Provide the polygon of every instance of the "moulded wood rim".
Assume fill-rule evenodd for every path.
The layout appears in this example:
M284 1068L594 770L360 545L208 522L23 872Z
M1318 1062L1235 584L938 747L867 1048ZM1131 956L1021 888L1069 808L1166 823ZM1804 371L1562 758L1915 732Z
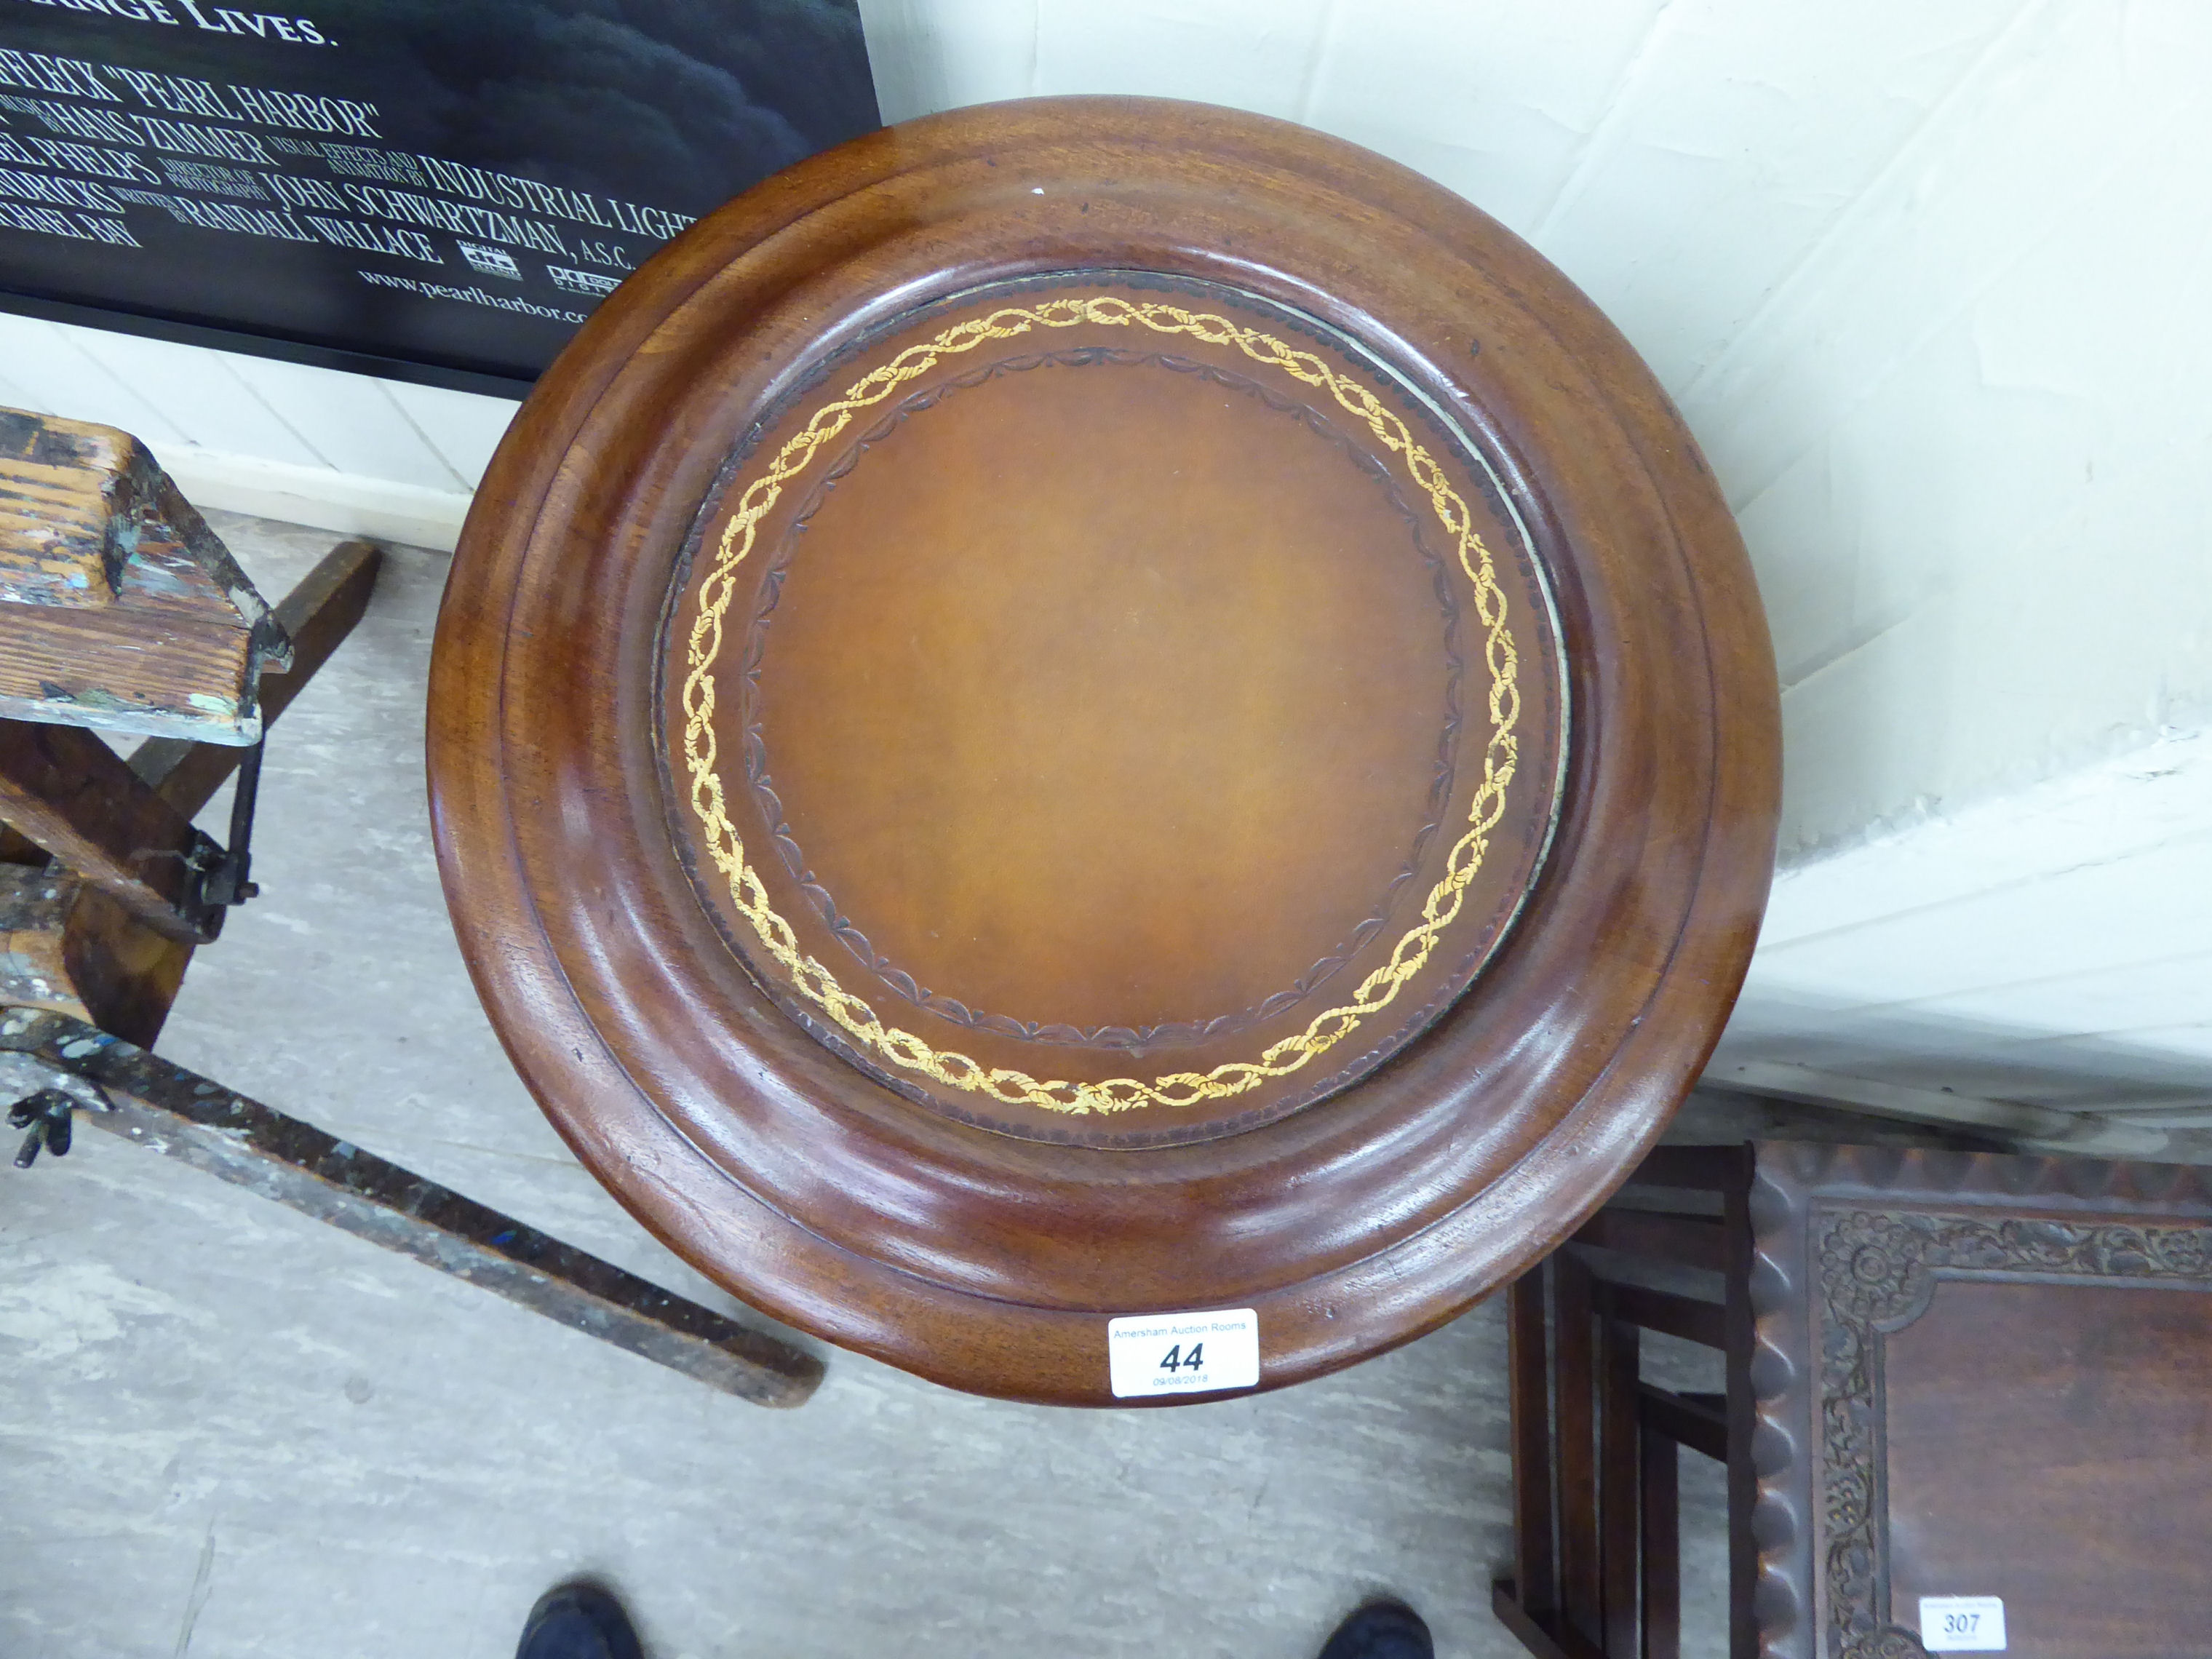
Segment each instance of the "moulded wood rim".
M1354 147L1263 118L1152 100L1079 99L991 106L892 128L792 168L690 230L600 308L524 407L477 496L441 612L432 682L431 793L443 877L473 976L518 1069L580 1158L647 1226L716 1280L780 1318L960 1388L1035 1400L1107 1403L1103 1320L1112 1314L1249 1304L1261 1310L1263 1388L1301 1380L1407 1339L1452 1316L1548 1249L1622 1181L1703 1066L1747 962L1770 873L1778 777L1774 679L1763 618L1734 527L1680 422L1628 346L1556 270L1459 198ZM1553 852L1515 931L1467 995L1408 1048L1349 1091L1259 1130L1192 1146L1109 1153L1019 1142L917 1114L806 1036L744 973L699 907L672 848L653 753L653 662L671 566L726 446L667 440L731 424L840 337L921 295L1086 263L1186 271L1242 286L1321 316L1410 374L1486 447L1529 526L1561 608L1577 730Z

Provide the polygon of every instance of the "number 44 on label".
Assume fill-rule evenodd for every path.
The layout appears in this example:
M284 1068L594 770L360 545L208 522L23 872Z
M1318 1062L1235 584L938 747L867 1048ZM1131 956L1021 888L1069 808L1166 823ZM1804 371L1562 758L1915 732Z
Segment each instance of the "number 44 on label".
M1122 1317L1108 1322L1109 1382L1115 1398L1127 1398L1244 1389L1257 1385L1259 1365L1257 1317L1253 1310L1238 1310Z

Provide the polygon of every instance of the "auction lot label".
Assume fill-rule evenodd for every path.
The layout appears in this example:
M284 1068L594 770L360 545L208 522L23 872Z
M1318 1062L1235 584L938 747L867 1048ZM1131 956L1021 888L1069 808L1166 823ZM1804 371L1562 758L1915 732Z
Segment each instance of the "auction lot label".
M1108 1338L1110 1387L1117 1399L1252 1388L1259 1382L1258 1321L1254 1310L1126 1316L1109 1320Z

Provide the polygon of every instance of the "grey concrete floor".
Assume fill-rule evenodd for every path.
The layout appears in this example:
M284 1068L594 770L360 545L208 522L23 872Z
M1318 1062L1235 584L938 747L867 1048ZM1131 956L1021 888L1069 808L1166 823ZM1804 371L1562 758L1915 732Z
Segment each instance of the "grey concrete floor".
M532 1600L564 1576L598 1574L630 1601L654 1659L788 1655L1301 1659L1362 1598L1387 1590L1418 1606L1453 1659L1519 1653L1487 1610L1488 1582L1509 1563L1503 1327L1492 1307L1346 1374L1277 1394L1146 1413L1075 1413L973 1400L834 1352L821 1393L793 1413L747 1406L167 1159L87 1132L69 1158L0 1175L0 1659L125 1656L505 1659ZM463 972L434 874L422 780L422 684L445 559L397 550L362 627L277 727L269 751L254 872L265 890L197 961L160 1048L173 1059L714 1306L733 1306L641 1231L569 1157L510 1071ZM215 523L272 599L333 543L325 533L217 514ZM1686 1652L1717 1653L1718 1539L1692 1557ZM1718 1474L1688 1458L1684 1485L1711 1534Z

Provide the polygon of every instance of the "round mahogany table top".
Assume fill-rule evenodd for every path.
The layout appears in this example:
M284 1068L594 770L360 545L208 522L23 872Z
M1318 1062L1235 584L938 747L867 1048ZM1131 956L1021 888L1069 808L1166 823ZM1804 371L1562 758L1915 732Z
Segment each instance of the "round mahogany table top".
M795 1325L965 1389L1042 1401L1109 1404L1107 1321L1130 1315L1253 1310L1264 1388L1344 1365L1448 1319L1552 1247L1621 1181L1703 1066L1747 962L1771 869L1778 779L1774 668L1734 526L1686 430L1631 349L1555 270L1462 201L1355 147L1261 117L1149 100L1077 99L985 106L889 129L786 171L690 229L603 304L528 400L477 495L441 616L432 686L431 790L446 888L477 987L526 1081L585 1163L656 1233L732 1292Z

